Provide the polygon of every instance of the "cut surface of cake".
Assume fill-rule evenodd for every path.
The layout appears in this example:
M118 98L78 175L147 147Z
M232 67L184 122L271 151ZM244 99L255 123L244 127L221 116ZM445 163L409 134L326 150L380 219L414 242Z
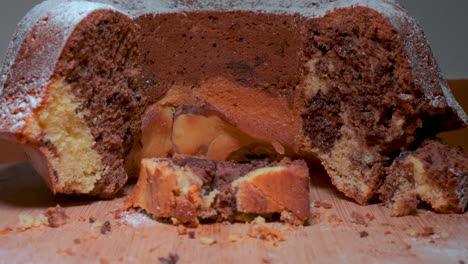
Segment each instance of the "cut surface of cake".
M298 160L292 161L287 158L279 162L258 161L250 163L235 163L227 161L216 161L182 155L169 159L164 158L144 159L142 163L141 173L135 188L130 196L125 201L125 208L141 208L156 218L171 218L175 223L190 224L197 224L199 220L208 219L219 221L249 221L260 215L270 218L275 214L279 215L281 220L293 224L302 224L308 219L310 210L309 193L309 172L306 163Z
M382 199L388 207L392 209L392 213L397 216L415 213L419 199L431 205L436 211L446 213L463 213L468 201L468 153L458 148L451 148L440 141L426 140L417 150L402 153L393 163L388 169L388 175L380 191L382 195Z
M208 1L145 0L137 1L109 0L89 1L49 0L32 10L20 24L9 49L0 77L0 137L24 144L39 174L48 182L52 192L87 194L111 198L130 177L138 175L142 159L170 157L177 154L195 155L215 160L240 162L267 157L278 159L289 157L320 160L338 190L364 205L376 195L396 157L404 150L418 149L420 142L439 133L464 127L468 121L467 116L455 100L441 75L421 30L399 5L389 0L295 1Z

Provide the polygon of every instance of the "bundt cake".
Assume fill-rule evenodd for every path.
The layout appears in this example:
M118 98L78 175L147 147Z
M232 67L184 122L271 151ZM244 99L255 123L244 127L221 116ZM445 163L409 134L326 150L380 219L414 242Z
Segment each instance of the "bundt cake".
M20 23L12 41L0 76L0 137L24 144L36 169L55 193L73 193L112 197L125 183L128 178L138 174L141 159L166 158L179 154L194 155L214 160L240 162L269 157L272 161L287 157L321 161L337 189L363 205L377 195L394 162L400 163L402 153L424 151L423 141L435 137L437 133L467 126L467 116L455 100L441 75L422 32L415 21L397 4L389 0L268 1L158 0L94 0L90 1L48 0L33 9ZM452 196L466 196L467 188L451 187Z

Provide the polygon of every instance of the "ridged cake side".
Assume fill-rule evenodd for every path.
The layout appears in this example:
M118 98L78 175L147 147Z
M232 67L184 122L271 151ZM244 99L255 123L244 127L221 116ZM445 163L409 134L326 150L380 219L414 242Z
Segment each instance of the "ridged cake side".
M110 6L88 2L63 3L52 7L48 1L33 10L21 23L16 35L16 45L10 51L3 71L1 105L1 134L4 138L22 143L32 159L33 164L54 192L87 194L109 197L116 193L126 181L127 177L123 167L124 157L130 146L134 135L139 133L139 119L131 118L130 112L138 112L140 96L131 83L139 73L136 63L136 49L137 27L130 18L116 11Z

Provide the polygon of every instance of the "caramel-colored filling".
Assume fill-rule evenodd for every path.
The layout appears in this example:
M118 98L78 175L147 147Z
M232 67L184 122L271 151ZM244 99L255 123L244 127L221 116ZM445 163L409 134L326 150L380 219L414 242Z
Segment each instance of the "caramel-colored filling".
M205 156L210 159L219 160L226 160L231 153L255 141L255 140L242 133L237 129L214 115L208 116L189 114L184 114L177 117L174 123L172 140L177 153L184 154L195 155L200 154Z
M255 151L266 152L261 154L287 155L295 153L300 148L304 148L301 140L304 136L300 114L304 103L295 102L289 105L283 98L253 88L240 85L222 78L215 78L208 80L199 86L190 86L174 85L160 101L149 107L143 117L142 134L142 148L138 157L145 158L164 158L176 153L203 156L210 159L219 160L228 160L234 152L237 156L242 155L244 149L259 146ZM175 113L178 106L190 106L192 110Z
M100 156L93 148L95 143L94 139L81 114L77 111L78 107L77 101L69 85L61 79L52 81L49 85L49 96L43 106L34 116L25 129L24 134L28 137L30 141L34 142L41 138L50 142L56 150L55 154L49 149L42 150L47 157L56 172L58 179L56 183L56 192L69 193L88 193L93 189L95 184L100 178L105 168Z

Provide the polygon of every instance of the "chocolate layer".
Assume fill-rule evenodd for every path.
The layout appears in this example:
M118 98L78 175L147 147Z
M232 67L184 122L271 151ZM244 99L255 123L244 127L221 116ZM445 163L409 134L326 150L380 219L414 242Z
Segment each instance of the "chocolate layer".
M136 19L136 23L141 26L141 40L140 44L141 60L143 67L141 83L145 93L154 101L174 84L197 85L207 79L221 76L231 81L239 82L248 86L267 90L275 94L287 96L292 100L294 90L301 80L303 59L301 52L304 37L300 29L303 25L304 17L298 15L282 14L273 14L243 11L223 12L219 11L203 12L195 12L170 14L144 15Z
M65 76L66 83L72 86L72 90L80 105L78 112L82 115L94 138L95 142L94 148L101 155L102 161L107 167L90 195L99 195L103 197L110 197L124 185L127 179L127 175L123 168L125 154L129 151L133 140L139 137L142 111L144 106L144 99L134 80L141 72L137 63L138 51L138 27L131 19L120 13L109 10L94 11L77 25L76 29L69 38L56 67L54 76L58 78Z

